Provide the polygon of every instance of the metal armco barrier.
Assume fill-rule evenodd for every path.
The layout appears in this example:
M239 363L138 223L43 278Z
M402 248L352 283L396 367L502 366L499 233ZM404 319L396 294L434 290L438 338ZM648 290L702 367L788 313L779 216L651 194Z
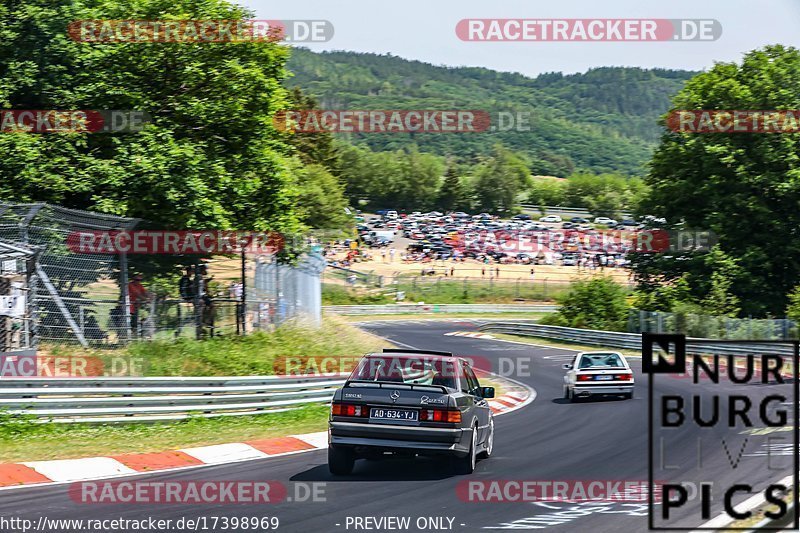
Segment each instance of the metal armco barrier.
M641 350L641 334L582 329L524 323L506 322L491 322L478 327L482 331L502 333L564 341L580 344L637 350ZM792 355L793 348L787 341L787 345L773 344L761 344L755 342L745 345L707 339L687 338L687 352L695 353L743 355L756 352L766 354Z
M281 376L241 377L184 377L120 378L0 378L0 409L10 414L35 416L41 422L70 423L110 423L171 421L194 417L238 416L272 413L290 410L309 403L328 403L335 390L344 383L343 376L331 377L285 377Z
M338 305L323 306L323 312L344 315L370 315L393 314L424 314L447 313L494 313L517 312L546 313L558 311L559 306L546 304L539 305L507 304L379 304L377 305Z

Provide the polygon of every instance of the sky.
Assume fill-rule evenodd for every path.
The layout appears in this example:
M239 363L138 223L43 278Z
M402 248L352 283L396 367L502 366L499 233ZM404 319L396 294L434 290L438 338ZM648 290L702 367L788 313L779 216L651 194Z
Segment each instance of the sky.
M518 72L533 76L543 72L584 72L590 68L604 66L631 66L697 70L709 69L715 61L738 61L745 52L765 45L778 43L800 47L800 0L413 0L293 0L286 2L263 0L231 0L252 10L258 19L303 20L329 20L336 31L330 42L302 45L316 51L333 50L386 53L439 65L456 66L479 66L501 71ZM715 19L722 25L722 35L716 41L664 42L465 42L456 37L456 23L464 18L511 19L606 19L610 18L669 19Z

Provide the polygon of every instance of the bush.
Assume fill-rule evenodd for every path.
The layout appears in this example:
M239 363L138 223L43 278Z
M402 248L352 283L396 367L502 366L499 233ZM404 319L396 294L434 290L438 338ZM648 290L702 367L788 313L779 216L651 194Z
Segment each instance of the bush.
M629 310L626 300L626 292L623 287L607 277L601 277L586 281L579 281L573 284L571 290L561 301L561 307L557 314L563 324L571 327L615 331L625 331Z

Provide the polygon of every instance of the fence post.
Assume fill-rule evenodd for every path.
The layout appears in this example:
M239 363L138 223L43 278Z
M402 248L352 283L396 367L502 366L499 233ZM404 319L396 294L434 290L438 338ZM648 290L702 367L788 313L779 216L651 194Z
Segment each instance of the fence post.
M121 299L123 308L122 316L124 321L124 330L126 339L129 343L132 337L131 326L130 299L128 289L128 269L127 254L123 252L120 256L119 262L120 268Z
M246 260L245 247L243 242L241 252L241 288L242 292L241 296L240 311L237 315L237 335L241 331L242 335L246 335L246 319L247 309L246 311L247 302L246 293L247 295L246 272L247 272L246 265ZM241 320L241 330L238 324Z

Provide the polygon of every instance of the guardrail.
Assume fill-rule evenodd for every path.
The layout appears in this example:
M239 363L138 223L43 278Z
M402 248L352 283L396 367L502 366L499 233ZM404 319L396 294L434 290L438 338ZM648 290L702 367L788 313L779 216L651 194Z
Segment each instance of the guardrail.
M335 390L345 382L341 377L303 377L261 376L257 377L183 377L114 378L0 378L0 408L11 414L35 416L39 422L72 423L114 423L171 421L194 417L238 416L280 412L290 410L309 403L329 402Z
M419 314L454 313L491 313L522 312L541 313L554 312L559 309L559 305L541 304L516 305L512 304L379 304L375 305L335 305L323 306L323 312L344 315Z
M641 350L641 334L582 329L525 323L503 322L493 322L479 326L480 331L503 333L564 341L579 344L637 350ZM790 355L794 352L788 340L784 344L772 343L747 342L747 345L738 344L734 341L715 340L694 338L687 338L687 353L716 353L722 355L744 355L755 351L765 354Z

